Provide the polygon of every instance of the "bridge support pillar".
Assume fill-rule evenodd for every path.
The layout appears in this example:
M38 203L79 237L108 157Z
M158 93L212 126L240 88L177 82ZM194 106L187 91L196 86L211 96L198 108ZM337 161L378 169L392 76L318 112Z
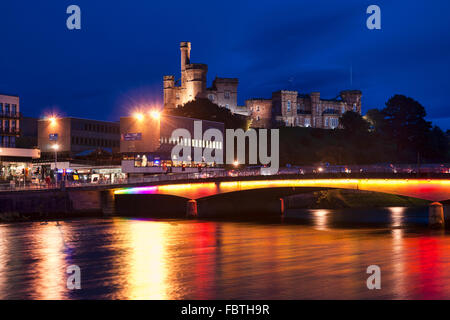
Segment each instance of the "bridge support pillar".
M443 205L439 202L435 202L430 204L429 209L429 226L432 227L438 227L436 228L444 227L445 224L444 215Z
M285 203L284 198L280 198L279 201L280 199L280 212L281 216L284 216L285 214Z
M189 218L196 218L198 217L197 202L196 200L190 200L187 202L186 211L186 217Z

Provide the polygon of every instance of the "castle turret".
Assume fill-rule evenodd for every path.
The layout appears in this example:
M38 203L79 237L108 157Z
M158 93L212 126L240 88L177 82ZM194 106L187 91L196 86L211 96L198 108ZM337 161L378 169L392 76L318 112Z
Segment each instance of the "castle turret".
M175 108L175 104L174 103L175 99L174 90L175 90L174 85L174 77L173 75L163 76L164 94L164 108Z
M320 92L311 92L310 96L311 98L311 108L312 126L315 127L321 127L322 125L322 113L320 101Z
M186 101L194 100L198 97L202 97L206 90L206 77L208 69L207 64L189 64L184 67L186 68L185 73Z
M347 90L345 91L341 91L340 95L341 95L342 100L346 103L346 111L352 111L356 112L361 113L361 102L362 92L358 90Z
M190 64L190 59L191 43L189 42L181 42L180 44L181 58L181 78L182 86L184 86L186 79L185 73L186 69L186 65Z

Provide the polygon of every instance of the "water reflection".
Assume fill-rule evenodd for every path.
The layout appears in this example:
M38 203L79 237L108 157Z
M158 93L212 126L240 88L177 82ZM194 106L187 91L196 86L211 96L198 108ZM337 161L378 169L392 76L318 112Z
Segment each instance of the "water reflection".
M65 262L64 241L60 228L52 223L45 225L41 225L35 229L31 236L30 240L33 244L33 250L28 253L36 262L27 267L34 271L34 277L31 278L30 289L34 291L33 297L37 299L62 299L67 297L66 282L66 270L67 266Z
M325 210L322 209L318 210L312 210L312 212L314 219L314 226L315 224L317 230L327 230L327 222L329 219L330 210Z
M329 209L313 211L310 224L191 221L176 220L162 221L123 219L65 221L60 228L53 223L46 225L35 223L0 225L0 298L53 299L79 298L92 299L335 299L411 299L450 298L450 237L443 230L436 233L423 229L409 229L404 227L410 213L409 209L392 208L385 210L386 223L394 228L383 229L359 228L335 228L330 219L337 213ZM66 287L66 267L71 264L80 265L82 273L82 290L70 292ZM366 268L374 264L380 266L382 274L382 290L368 290Z
M130 254L125 259L129 268L126 268L128 283L126 287L127 291L124 296L130 299L167 299L166 276L169 267L165 258L166 250L166 243L165 239L167 234L168 224L150 221L129 220L127 224L120 224L120 227L125 227L124 231L129 239L129 249Z
M404 215L406 208L404 207L392 207L387 209L391 212L392 226L393 228L400 227L402 226Z

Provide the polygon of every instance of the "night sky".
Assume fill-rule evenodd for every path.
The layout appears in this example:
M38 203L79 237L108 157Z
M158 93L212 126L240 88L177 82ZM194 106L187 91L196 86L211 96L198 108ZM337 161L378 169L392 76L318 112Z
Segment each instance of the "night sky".
M29 1L1 0L0 5L0 92L21 95L21 110L24 115L39 117L54 111L61 115L104 120L117 120L120 116L130 114L134 107L145 105L162 105L162 76L168 74L180 75L179 41L192 41L191 61L209 64L208 84L216 77L239 77L238 101L241 106L247 98L260 97L270 98L272 92L282 89L295 89L302 93L320 91L323 98L335 98L342 89L360 89L363 93L363 113L371 108L382 108L389 97L397 93L410 96L426 107L428 119L445 129L450 129L449 91L450 49L450 1L374 1L354 0L276 1L272 0L236 1L149 1L61 0ZM80 5L82 15L82 30L70 32L66 27L66 8L72 4ZM373 3L381 7L382 30L368 30L366 26L366 8ZM353 84L349 83L351 66L353 70Z

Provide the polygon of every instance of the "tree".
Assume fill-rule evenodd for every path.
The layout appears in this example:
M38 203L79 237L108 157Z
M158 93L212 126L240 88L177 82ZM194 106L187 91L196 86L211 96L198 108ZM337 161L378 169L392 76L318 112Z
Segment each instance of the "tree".
M169 115L181 116L203 120L215 121L224 123L225 128L230 128L234 129L241 128L244 130L248 130L251 121L245 116L234 114L228 109L215 104L208 99L202 98L198 98L188 102L182 106L174 109L165 110L165 113Z
M359 113L351 111L347 111L340 117L339 122L340 124L346 132L353 134L361 134L366 135L369 129L369 122L364 119Z
M435 162L444 162L448 160L449 147L449 143L448 139L446 135L438 126L434 126L429 135L429 140L428 140L426 156L428 160Z
M381 132L383 131L384 121L384 114L378 109L371 109L369 110L368 110L365 116L365 119L370 123L370 127L373 131L377 132Z
M395 95L387 101L386 106L382 111L384 115L384 122L386 133L397 146L397 152L403 160L414 160L418 153L424 153L431 124L425 120L426 112L424 107L418 102L411 98L401 95Z

